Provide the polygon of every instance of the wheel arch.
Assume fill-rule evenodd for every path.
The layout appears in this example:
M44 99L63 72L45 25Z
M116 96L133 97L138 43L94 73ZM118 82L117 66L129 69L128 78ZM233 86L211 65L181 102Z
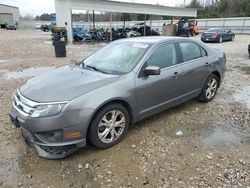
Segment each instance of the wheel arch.
M134 121L134 112L130 104L126 100L122 99L114 99L107 101L103 103L93 112L91 117L88 123L88 127L86 132L88 136L89 128L90 127L93 120L100 110L109 105L114 104L119 104L126 108L127 112L128 110L129 116L129 125L131 125Z
M214 71L210 74L214 74L218 79L218 83L219 83L218 87L220 87L221 83L221 76L219 72L218 71Z

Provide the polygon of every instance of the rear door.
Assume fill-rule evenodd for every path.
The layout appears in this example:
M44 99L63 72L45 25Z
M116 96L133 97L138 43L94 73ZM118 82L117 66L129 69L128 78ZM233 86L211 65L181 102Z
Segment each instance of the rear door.
M174 43L166 43L157 47L148 58L143 66L139 75L136 79L136 89L137 109L139 117L140 118L146 117L153 114L158 112L166 108L172 104L176 98L180 96L182 91L181 86L182 88L182 81L181 77L182 69L181 65L177 63L179 63L177 52L177 45ZM156 66L161 68L161 71L160 75L154 75L148 76L141 74L146 66Z
M229 31L223 28L222 30L223 36L223 40L230 40L231 39L231 35L230 32L227 32Z
M183 69L183 91L187 96L190 95L195 95L201 91L210 71L209 72L209 67L210 65L207 58L207 52L198 44L194 42L179 42L179 48L182 55L182 64L181 62Z

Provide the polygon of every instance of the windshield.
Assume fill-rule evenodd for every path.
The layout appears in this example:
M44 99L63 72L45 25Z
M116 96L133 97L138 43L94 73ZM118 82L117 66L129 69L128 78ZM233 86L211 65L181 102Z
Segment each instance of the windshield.
M115 42L117 43L112 43L101 49L86 59L84 61L84 67L87 68L91 68L96 71L99 71L104 73L121 75L129 72L134 68L139 60L146 51L149 45L143 43L131 42Z

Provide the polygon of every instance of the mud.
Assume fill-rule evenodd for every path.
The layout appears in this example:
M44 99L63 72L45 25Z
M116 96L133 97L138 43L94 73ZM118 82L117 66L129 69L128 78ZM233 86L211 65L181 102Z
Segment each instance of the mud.
M55 58L53 47L50 42L51 34L27 29L14 31L0 30L0 105L1 109L0 114L0 187L8 188L25 187L43 187L47 188L68 187L137 187L245 187L250 187L250 114L249 103L250 93L249 89L250 77L242 68L250 67L250 62L247 52L247 45L250 40L250 36L238 35L234 42L226 42L221 44L211 43L207 45L224 50L227 56L227 73L215 99L211 102L206 104L200 103L195 100L186 103L139 122L130 129L124 141L108 150L99 150L91 146L82 149L73 155L63 160L50 161L37 157L35 150L25 145L19 129L13 128L9 120L8 113L10 109L10 98L16 87L32 76L42 73L43 67L58 67L74 63L81 60L105 44L91 44L67 45L67 58Z

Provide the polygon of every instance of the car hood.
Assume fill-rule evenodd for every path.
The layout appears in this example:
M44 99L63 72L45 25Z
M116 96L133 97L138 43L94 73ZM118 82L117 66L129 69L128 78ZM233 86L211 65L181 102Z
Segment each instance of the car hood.
M52 102L65 101L69 101L79 96L92 91L98 88L102 87L115 81L120 77L116 75L111 75L105 74L98 72L81 68L77 66L68 66L66 67L62 67L41 75L33 78L29 80L19 88L20 93L25 97L31 100L38 102Z

